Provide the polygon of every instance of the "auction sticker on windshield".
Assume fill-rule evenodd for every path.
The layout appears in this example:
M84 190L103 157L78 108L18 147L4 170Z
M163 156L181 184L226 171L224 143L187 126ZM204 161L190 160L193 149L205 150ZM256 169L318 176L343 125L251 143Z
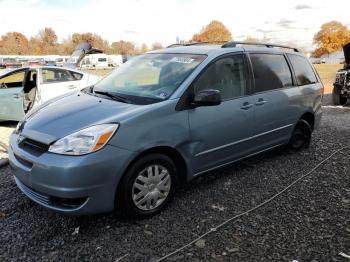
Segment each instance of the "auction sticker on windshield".
M194 59L186 57L175 57L173 58L169 61L179 63L188 64L192 63L194 60Z

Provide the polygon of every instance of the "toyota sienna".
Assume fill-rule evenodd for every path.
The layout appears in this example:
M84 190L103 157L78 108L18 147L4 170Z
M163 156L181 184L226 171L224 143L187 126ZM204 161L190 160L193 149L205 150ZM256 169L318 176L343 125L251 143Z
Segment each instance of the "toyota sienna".
M32 110L18 126L10 138L9 159L14 172L17 185L24 194L37 203L52 210L66 214L79 215L106 212L118 209L131 216L146 217L159 212L170 200L177 186L209 171L268 150L285 145L294 150L305 148L309 145L312 132L320 123L323 86L315 70L306 57L295 48L259 43L228 42L222 46L199 44L178 45L144 54L132 59L93 86L77 92L57 98Z

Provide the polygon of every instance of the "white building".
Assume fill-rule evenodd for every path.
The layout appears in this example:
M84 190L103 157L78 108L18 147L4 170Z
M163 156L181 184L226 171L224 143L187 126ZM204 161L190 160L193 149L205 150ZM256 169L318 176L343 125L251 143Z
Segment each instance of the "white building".
M323 55L319 58L327 64L339 64L344 62L345 61L344 52L343 54L343 49L340 49L336 51L329 54L327 54Z

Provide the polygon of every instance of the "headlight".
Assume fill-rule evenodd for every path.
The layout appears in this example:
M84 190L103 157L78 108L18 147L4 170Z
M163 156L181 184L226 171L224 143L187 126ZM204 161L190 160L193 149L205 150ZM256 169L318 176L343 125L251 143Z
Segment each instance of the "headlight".
M100 125L92 126L67 136L57 141L49 147L49 152L58 154L73 155L81 155L86 154L97 151L104 147L116 131L120 125L116 124L102 124Z

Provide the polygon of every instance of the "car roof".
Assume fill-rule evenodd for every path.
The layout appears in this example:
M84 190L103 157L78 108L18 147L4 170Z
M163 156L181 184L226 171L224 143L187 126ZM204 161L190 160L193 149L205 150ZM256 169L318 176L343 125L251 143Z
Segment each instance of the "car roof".
M221 46L215 45L199 45L195 46L179 46L166 48L149 52L147 53L175 53L194 54L201 54L208 55L208 54L217 52L220 47Z
M270 47L256 46L251 46L229 47L223 47L220 45L215 45L210 44L206 45L191 45L185 46L187 45L181 46L182 45L162 49L149 52L150 54L155 53L171 53L188 54L211 55L215 56L220 55L227 53L241 52L245 51L249 52L280 53L286 53L302 55L298 50L298 52L291 48Z

